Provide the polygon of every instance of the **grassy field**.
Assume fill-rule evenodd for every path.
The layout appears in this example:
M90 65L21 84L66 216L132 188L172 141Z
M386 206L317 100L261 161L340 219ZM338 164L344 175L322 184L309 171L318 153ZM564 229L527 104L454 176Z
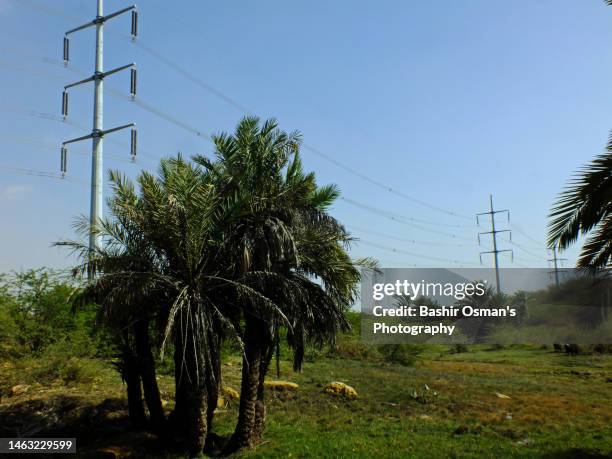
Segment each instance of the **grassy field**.
M506 349L475 348L465 353L452 353L448 346L428 347L412 366L403 366L374 359L324 356L306 364L301 374L292 373L289 361L281 360L281 378L300 384L296 392L268 391L268 421L264 442L240 457L589 457L593 458L612 457L612 356L569 356L546 349L518 347ZM97 361L75 362L76 373L49 380L44 377L45 363L34 361L1 364L0 434L44 432L50 434L77 436L79 455L83 457L176 457L161 450L154 437L142 432L130 430L126 419L125 398L120 379L110 365ZM236 402L227 401L215 418L214 430L221 435L230 433L236 418ZM356 388L360 397L353 401L323 393L323 386L331 381L342 381ZM224 363L225 385L239 389L239 357L230 355ZM160 383L168 411L172 406L172 378L161 374ZM18 383L27 385L12 391Z

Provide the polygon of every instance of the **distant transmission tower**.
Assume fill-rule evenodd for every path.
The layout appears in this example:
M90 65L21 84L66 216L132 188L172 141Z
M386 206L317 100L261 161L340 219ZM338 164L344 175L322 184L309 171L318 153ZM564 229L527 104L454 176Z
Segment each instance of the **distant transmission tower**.
M513 249L498 250L497 241L496 237L498 233L507 232L510 234L510 241L511 239L511 232L509 229L497 230L495 224L495 214L502 213L507 213L507 218L510 222L510 215L509 210L494 210L492 194L490 197L490 211L482 213L476 215L477 223L479 225L479 216L486 215L490 215L491 227L491 231L483 232L478 233L478 241L480 246L480 236L484 234L492 234L493 250L480 253L480 261L482 265L482 254L494 254L494 259L496 282L496 287L497 293L501 293L500 283L498 254L504 252L510 252L513 260Z
M67 149L66 145L92 138L92 159L89 250L91 254L99 245L100 236L96 228L102 217L103 205L103 138L107 134L131 127L131 157L135 160L137 133L134 123L124 125L105 130L103 128L103 97L104 79L108 76L123 70L130 69L130 92L133 98L136 94L136 67L134 63L122 66L106 72L103 69L103 35L105 22L124 13L131 11L131 33L132 39L136 39L138 26L138 13L134 5L104 16L103 11L103 0L97 0L97 15L92 21L68 31L65 34L63 45L63 58L66 66L69 61L69 34L94 26L96 31L95 64L95 71L91 77L66 85L62 95L62 114L65 119L68 115L68 89L89 82L94 82L94 95L93 128L90 134L63 142L61 149L61 172L64 176L67 171Z
M551 250L552 250L553 254L553 258L548 260L548 261L553 263L553 271L549 272L549 274L554 274L556 286L559 287L560 283L559 274L560 270L559 269L559 262L563 262L568 260L565 258L558 258L556 245L555 247L554 245Z

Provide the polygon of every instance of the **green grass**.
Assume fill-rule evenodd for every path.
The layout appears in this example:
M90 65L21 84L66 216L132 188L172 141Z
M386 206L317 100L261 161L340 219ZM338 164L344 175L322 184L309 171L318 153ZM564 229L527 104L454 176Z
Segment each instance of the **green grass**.
M484 457L529 457L559 454L577 448L596 450L603 454L612 454L612 386L607 380L612 360L608 358L573 358L570 370L564 356L540 350L517 349L448 355L411 368L359 361L328 359L305 367L304 374L290 378L301 385L301 391L288 400L272 399L270 405L270 420L265 443L244 457L294 456L299 457ZM321 393L320 385L332 380L341 380L357 389L361 397L352 402L337 400ZM510 399L497 398L496 392L508 395Z
M494 350L489 346L470 346L470 352L451 354L448 346L433 346L425 348L414 366L395 365L376 358L357 359L321 357L314 362L305 363L302 374L293 373L287 360L281 361L281 378L298 383L298 392L268 392L268 421L263 443L252 450L241 453L240 457L434 457L612 457L612 356L568 356L545 349L517 346ZM93 382L63 381L40 384L22 396L5 398L0 403L0 418L29 400L48 399L59 392L81 398L83 404L97 405L106 399L122 400L124 396L119 379L108 366L102 366ZM160 454L150 437L128 432L105 431L105 420L125 417L124 407L120 405L105 413L94 438L81 441L81 451L86 456L97 450L110 448L121 455ZM348 401L323 393L323 386L332 381L342 381L354 387L359 393L358 400ZM214 429L219 434L230 434L235 421L237 407L235 403L216 414ZM238 389L240 365L237 357L228 356L223 368L225 384ZM1 390L3 378L12 384L29 371L19 366L4 366L0 378ZM160 385L169 410L172 405L172 381L170 376L160 376ZM496 393L507 395L509 399L497 397Z

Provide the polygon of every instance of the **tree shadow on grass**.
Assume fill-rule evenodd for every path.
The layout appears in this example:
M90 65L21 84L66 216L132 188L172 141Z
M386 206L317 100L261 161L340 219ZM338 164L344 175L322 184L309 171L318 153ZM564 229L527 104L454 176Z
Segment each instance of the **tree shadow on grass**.
M32 399L8 405L0 405L0 437L39 438L76 438L78 457L151 457L160 456L165 457L169 454L156 436L142 429L133 427L129 422L126 403L121 399L107 399L98 404L93 404L84 397L59 395L42 399Z

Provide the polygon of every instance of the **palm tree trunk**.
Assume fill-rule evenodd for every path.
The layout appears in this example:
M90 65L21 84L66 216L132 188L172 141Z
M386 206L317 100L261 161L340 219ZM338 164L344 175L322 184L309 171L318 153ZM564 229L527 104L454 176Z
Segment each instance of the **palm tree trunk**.
M122 379L125 383L127 387L128 411L129 420L134 426L141 427L146 424L146 417L142 395L141 381L140 372L138 366L138 361L132 349L131 345L130 334L126 327L118 337L120 341L119 348L120 348L119 361L117 367Z
M164 413L156 377L155 363L151 349L149 338L149 324L148 319L144 319L135 323L134 329L136 348L144 395L150 416L151 427L155 433L163 433L163 428L166 419Z
M190 456L195 457L202 454L209 428L208 423L208 411L207 368L202 363L202 355L195 355L193 348L193 330L176 330L175 335L175 349L174 353L175 365L175 408L172 414L172 422L174 430Z
M135 357L131 355L124 355L124 363L123 378L127 386L128 410L129 419L135 426L140 427L146 425L146 417L142 395L140 374L138 368L137 362Z
M192 457L196 457L201 454L204 447L208 431L207 418L207 393L204 387L182 381L177 390L177 398L176 402L180 415L175 420L175 428L183 437L183 443L186 450Z
M223 440L219 444L220 437L212 433L212 424L215 410L217 407L220 393L221 377L221 357L218 351L212 357L211 370L207 375L207 421L208 433L205 444L204 451L205 455L218 455L222 447ZM221 341L217 336L208 338L215 341L216 350L218 349Z
M234 433L223 450L223 454L230 454L242 448L247 448L252 446L255 439L254 432L256 413L257 399L260 377L260 367L262 356L262 349L260 341L262 337L261 332L262 328L260 320L248 315L245 320L245 331L244 335L245 349L243 358L241 388L238 421Z
M265 395L265 388L264 384L266 375L268 371L270 363L274 353L274 342L269 342L264 344L259 366L259 377L257 395L256 408L253 435L253 440L260 440L265 429L266 414Z
M207 373L208 404L207 419L209 430L211 429L214 412L217 406L218 402L221 380L221 357L219 351L212 354L211 371ZM209 337L210 341L214 340L215 345L215 349L220 349L220 338L211 333Z

